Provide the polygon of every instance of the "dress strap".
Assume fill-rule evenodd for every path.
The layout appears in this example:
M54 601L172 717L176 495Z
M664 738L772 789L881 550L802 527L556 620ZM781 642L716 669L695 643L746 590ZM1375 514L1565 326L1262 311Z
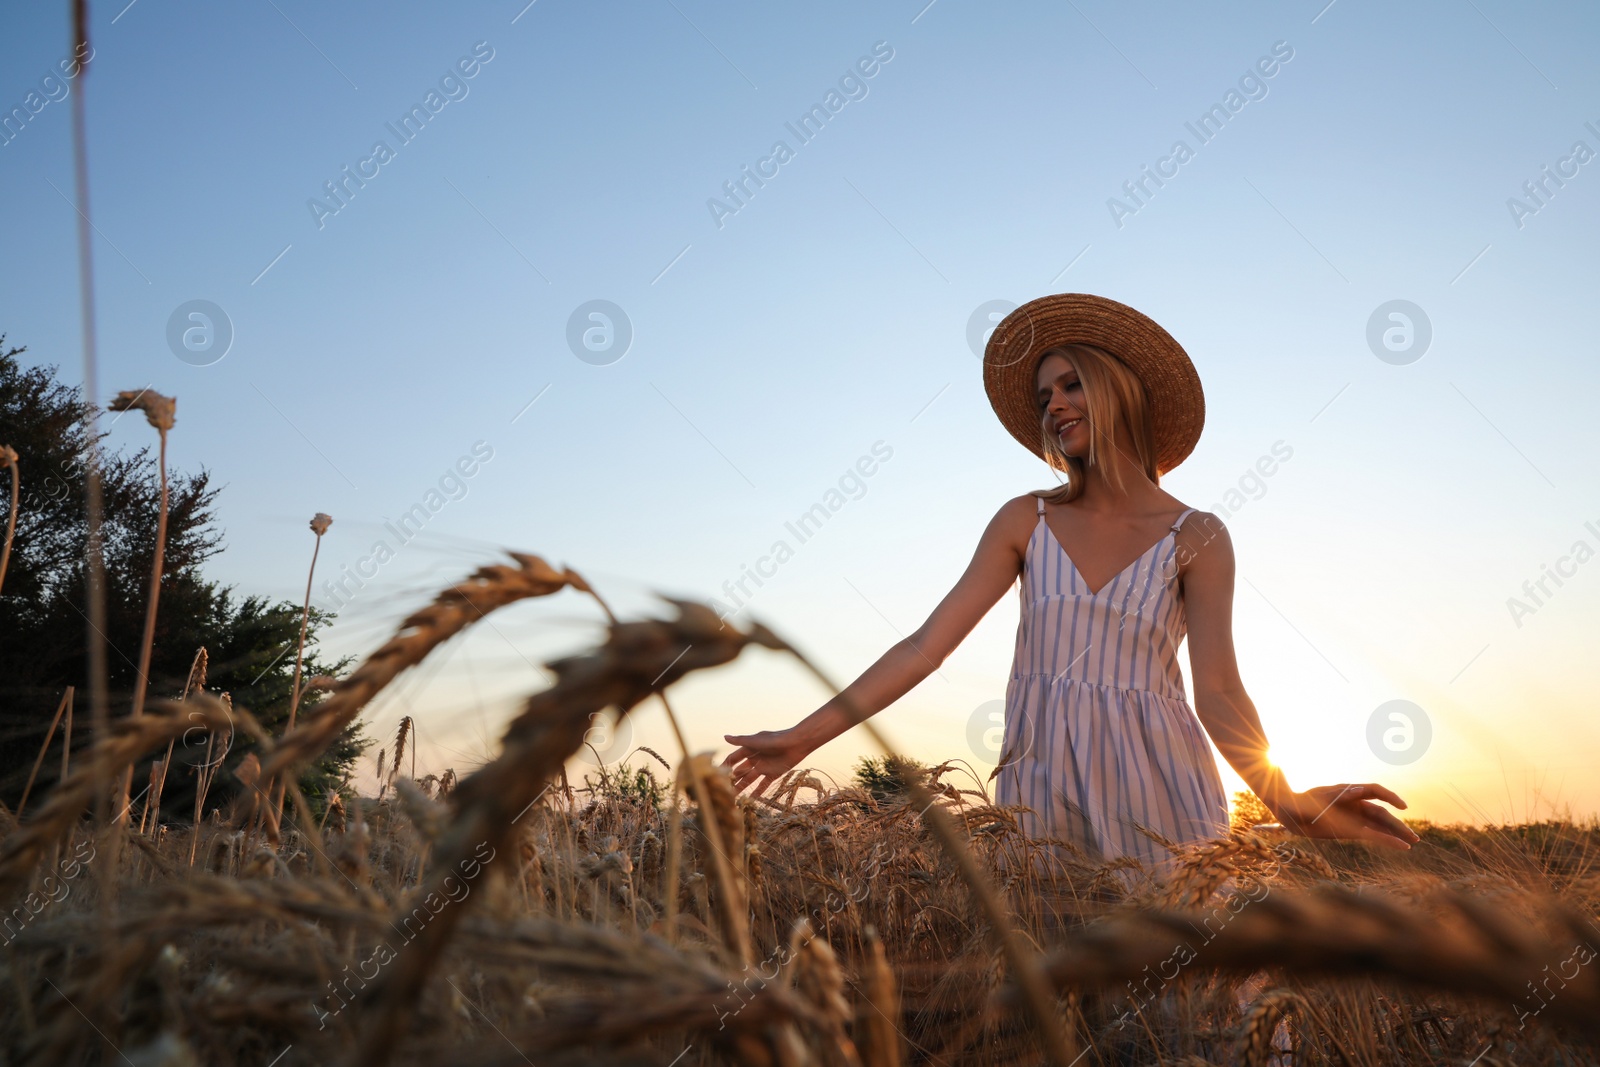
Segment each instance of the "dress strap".
M1036 497L1037 507L1037 513L1041 518L1044 514L1045 503L1042 497Z
M1173 531L1178 531L1184 521L1190 514L1194 513L1197 509L1193 508L1187 508L1169 528Z

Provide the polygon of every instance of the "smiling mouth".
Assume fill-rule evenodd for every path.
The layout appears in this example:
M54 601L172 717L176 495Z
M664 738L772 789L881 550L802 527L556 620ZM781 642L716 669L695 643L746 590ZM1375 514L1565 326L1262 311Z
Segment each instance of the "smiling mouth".
M1058 424L1057 427L1058 436L1064 435L1079 423L1083 421L1080 417Z

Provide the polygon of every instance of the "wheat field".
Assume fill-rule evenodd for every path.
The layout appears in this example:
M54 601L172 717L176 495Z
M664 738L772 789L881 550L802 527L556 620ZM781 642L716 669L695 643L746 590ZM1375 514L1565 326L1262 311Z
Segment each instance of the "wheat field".
M830 786L802 768L761 798L737 795L709 752L691 752L669 702L674 681L731 662L748 644L800 656L767 628L724 626L706 605L674 599L671 618L611 622L600 646L547 664L557 681L526 699L492 760L471 774L402 775L410 722L379 756L380 794L314 814L294 777L393 680L496 608L565 590L595 595L579 574L521 554L443 590L345 678L312 680L326 694L280 737L266 737L248 713L198 686L115 722L65 779L18 818L0 812L1 1047L4 1063L165 1065L604 1064L890 1067L914 1064L1593 1064L1600 1021L1597 825L1569 820L1505 827L1444 827L1413 821L1424 841L1403 855L1293 837L1260 822L1264 809L1241 795L1228 837L1179 847L1159 869L1091 861L1062 844L1027 840L967 764L920 767L886 750L869 788ZM239 802L191 823L93 819L96 800L133 766L195 727L257 737L262 752L227 766L246 787ZM641 750L576 782L563 771L597 713L669 715L681 749Z

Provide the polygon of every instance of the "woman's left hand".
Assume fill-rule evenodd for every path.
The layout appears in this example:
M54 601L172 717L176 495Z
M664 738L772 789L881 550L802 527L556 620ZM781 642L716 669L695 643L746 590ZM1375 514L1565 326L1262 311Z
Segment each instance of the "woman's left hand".
M1386 847L1408 849L1421 838L1397 817L1374 802L1379 800L1402 809L1408 806L1397 794L1377 783L1323 786L1292 794L1291 800L1274 811L1285 828L1291 832L1314 838L1357 840Z

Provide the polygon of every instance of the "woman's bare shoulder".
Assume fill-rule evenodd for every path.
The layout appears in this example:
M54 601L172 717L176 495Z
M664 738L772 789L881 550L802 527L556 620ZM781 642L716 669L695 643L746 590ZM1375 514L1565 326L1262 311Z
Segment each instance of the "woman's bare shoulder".
M996 513L995 520L1008 526L1021 529L1030 527L1037 521L1039 496L1035 493L1030 492L1009 499L1002 504Z
M999 508L990 523L990 529L1003 538L1004 542L1014 550L1020 560L1023 556L1034 527L1038 520L1038 496L1030 492L1007 500Z
M1210 549L1210 554L1232 558L1232 545L1228 530L1221 517L1211 512L1195 509L1184 518L1178 533L1177 543L1181 565L1185 564Z

